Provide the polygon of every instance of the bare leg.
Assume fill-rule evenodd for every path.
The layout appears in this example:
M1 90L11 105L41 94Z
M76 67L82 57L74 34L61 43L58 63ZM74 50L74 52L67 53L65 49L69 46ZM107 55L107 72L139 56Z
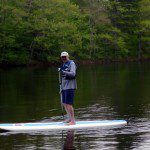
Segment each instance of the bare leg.
M63 104L64 107L67 114L68 119L65 120L65 122L70 122L71 118L70 120L71 117L69 111L67 107L67 104Z
M75 123L74 110L72 105L67 104L67 110L69 114L70 118L70 122L69 123L70 125L74 125Z

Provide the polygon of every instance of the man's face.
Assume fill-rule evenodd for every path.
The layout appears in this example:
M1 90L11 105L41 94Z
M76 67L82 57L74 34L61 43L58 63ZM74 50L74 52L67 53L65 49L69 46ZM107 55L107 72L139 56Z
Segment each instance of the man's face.
M61 56L61 59L64 63L68 61L69 59L69 57L67 56Z

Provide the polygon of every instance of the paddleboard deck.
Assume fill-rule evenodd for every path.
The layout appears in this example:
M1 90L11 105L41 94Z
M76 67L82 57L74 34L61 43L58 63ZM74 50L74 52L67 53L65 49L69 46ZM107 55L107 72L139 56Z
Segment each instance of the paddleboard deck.
M66 130L73 129L90 128L102 127L109 126L115 126L124 125L128 123L124 120L99 120L97 121L77 121L75 125L68 125L65 123L61 122L57 122L41 123L42 122L36 123L12 123L0 124L0 130L3 131L29 131L34 130L32 131L45 130Z

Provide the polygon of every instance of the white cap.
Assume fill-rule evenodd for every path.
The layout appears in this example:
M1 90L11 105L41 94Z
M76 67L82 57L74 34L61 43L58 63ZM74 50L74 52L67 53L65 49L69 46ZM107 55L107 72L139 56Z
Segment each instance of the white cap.
M69 54L68 53L64 51L64 52L61 53L61 57L64 56L69 56Z

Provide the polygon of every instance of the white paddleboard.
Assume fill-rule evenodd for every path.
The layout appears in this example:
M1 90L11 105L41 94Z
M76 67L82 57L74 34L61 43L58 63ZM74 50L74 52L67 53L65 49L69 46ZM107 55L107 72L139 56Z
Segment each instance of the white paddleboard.
M110 126L115 126L124 125L128 123L124 120L100 120L98 121L77 121L75 125L68 125L65 123L61 122L57 122L41 123L14 123L0 124L0 130L3 131L27 131L36 130L34 131L43 130L67 130L72 129L91 128L101 127Z

